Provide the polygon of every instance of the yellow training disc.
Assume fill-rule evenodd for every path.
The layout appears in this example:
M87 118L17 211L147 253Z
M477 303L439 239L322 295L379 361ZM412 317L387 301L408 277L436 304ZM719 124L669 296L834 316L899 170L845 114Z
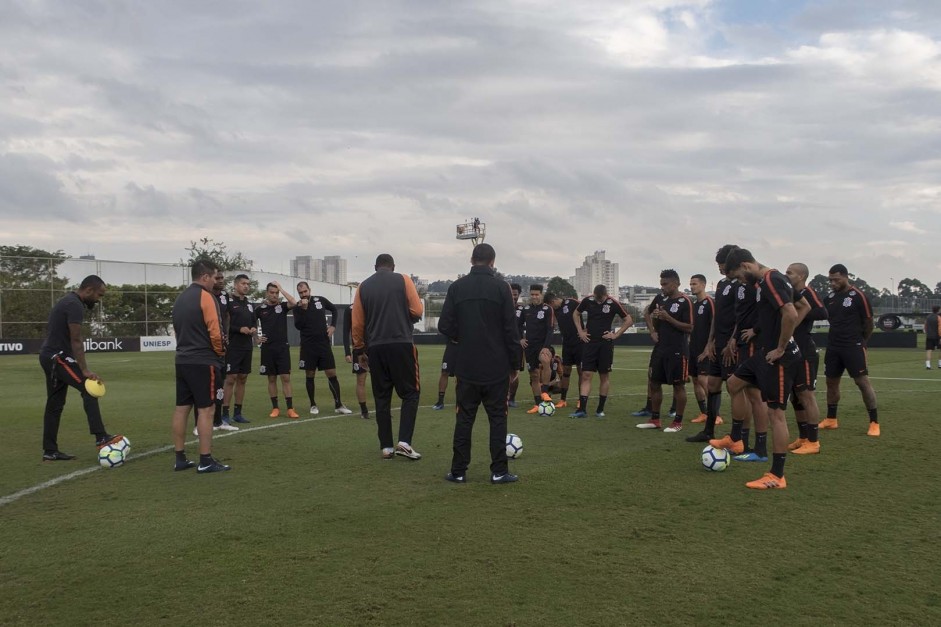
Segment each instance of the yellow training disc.
M92 396L99 398L105 395L105 386L101 381L89 379L85 379L85 388L88 393Z

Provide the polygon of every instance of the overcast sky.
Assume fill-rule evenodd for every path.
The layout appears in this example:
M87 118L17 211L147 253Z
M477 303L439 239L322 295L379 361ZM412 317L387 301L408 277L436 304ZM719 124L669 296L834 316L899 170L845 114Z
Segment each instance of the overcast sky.
M501 271L570 277L585 255L602 248L620 267L621 284L655 284L662 267L715 276L714 251L725 242L741 243L769 266L803 260L817 274L838 261L879 288L911 275L933 285L941 279L941 4L935 0L653 0L315 1L195 1L0 0L0 241L132 261L176 262L191 239L209 235L256 260L256 268L284 272L294 255L341 255L350 259L349 280L367 277L377 252L393 253L401 270L434 280L466 271L471 244L454 240L455 224L477 215L486 223Z

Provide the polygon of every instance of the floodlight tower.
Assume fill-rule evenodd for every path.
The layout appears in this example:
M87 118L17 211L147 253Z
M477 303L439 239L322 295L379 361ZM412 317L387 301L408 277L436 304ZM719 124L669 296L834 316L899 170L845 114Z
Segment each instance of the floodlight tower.
M486 235L486 224L481 222L479 218L475 217L472 221L456 225L456 239L461 240L471 240L475 246L484 242Z

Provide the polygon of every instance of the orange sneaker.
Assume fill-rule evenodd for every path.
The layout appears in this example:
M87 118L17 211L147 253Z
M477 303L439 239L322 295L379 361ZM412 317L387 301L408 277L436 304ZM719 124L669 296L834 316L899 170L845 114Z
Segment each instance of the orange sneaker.
M798 448L791 451L793 454L800 455L806 455L819 454L820 450L820 445L819 441L815 442L805 441L803 445Z
M566 407L568 403L564 400L560 400L560 401L554 404L557 409Z
M881 433L880 428L880 424L876 422L870 422L867 433L868 436L879 437Z
M709 440L709 445L715 448L724 449L729 451L733 454L736 455L744 453L744 442L740 440L734 442L729 434L720 439L713 439Z
M826 418L820 421L818 427L820 430L829 429L837 429L839 426L838 420L835 418Z
M538 413L539 409L538 405L534 405L531 409L526 412L528 414L534 414Z
M690 421L692 423L702 423L706 422L707 418L706 414L702 413L695 418Z
M745 483L746 487L753 489L765 490L770 489L784 489L788 486L784 477L779 477L769 472L766 473L759 479Z
M724 424L724 421L721 416L717 416L716 421L716 425L720 425Z
M291 419L299 419L300 415L292 408L287 409L287 417Z
M278 408L273 408L269 415L270 418L278 418L280 415L280 409Z
M550 394L543 392L541 395L541 400L545 402L552 402L552 398Z
M805 438L801 438L799 437L788 445L788 451L793 451L799 448L809 441Z

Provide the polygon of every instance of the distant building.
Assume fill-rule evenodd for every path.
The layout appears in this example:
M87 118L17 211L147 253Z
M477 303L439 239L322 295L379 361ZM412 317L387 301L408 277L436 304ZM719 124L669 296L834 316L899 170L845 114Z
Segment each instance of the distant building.
M347 261L339 256L327 256L322 259L314 258L310 256L299 256L290 261L290 275L304 279L343 285L347 284Z
M595 286L599 284L605 285L609 294L617 294L619 286L619 273L618 264L605 259L605 250L600 250L591 255L585 257L585 261L580 268L576 268L574 277L571 277L571 282L580 296L587 296L591 294Z

